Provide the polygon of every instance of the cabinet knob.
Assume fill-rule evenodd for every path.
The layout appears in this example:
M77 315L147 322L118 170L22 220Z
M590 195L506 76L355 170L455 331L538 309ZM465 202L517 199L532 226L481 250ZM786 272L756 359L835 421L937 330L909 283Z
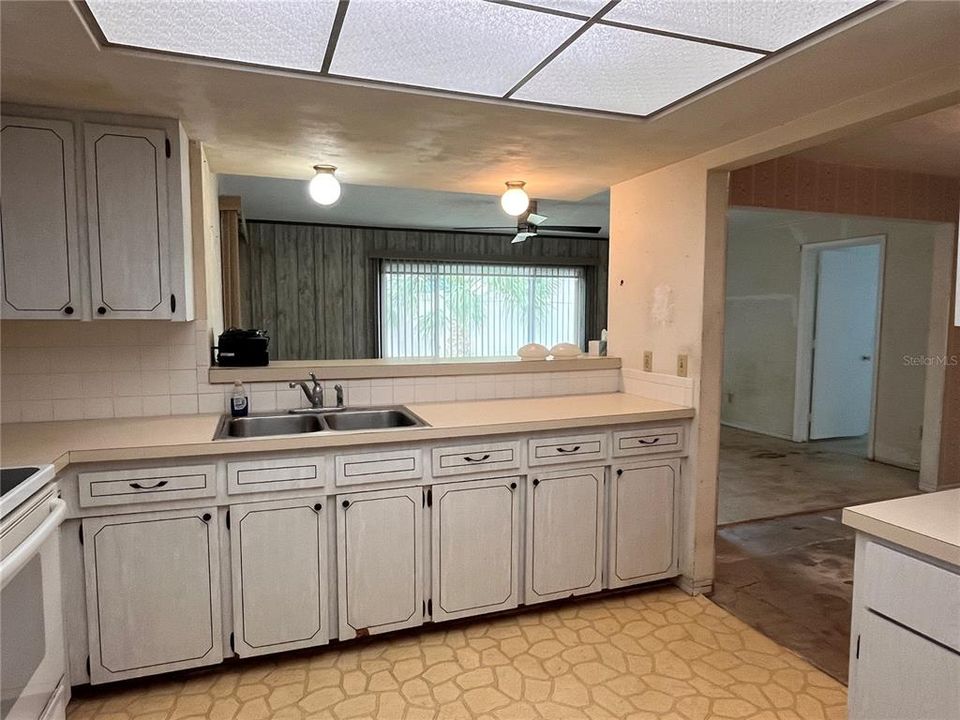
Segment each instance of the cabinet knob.
M322 504L320 503L316 503L315 505L314 503L313 509L318 512L322 510Z
M97 313L100 315L105 315L107 311L106 307L102 306L97 307Z
M342 502L342 507L346 508L349 507L349 501L345 500L343 501Z
M517 487L517 483L515 482L511 482L510 484L510 488L512 489L516 489Z
M63 310L64 314L68 315L72 315L74 313L74 309L73 307L68 305L68 306L64 307Z
M616 472L617 476L622 476L623 472L623 469L617 469Z
M535 479L531 482L534 486L538 486L540 484L540 480L539 479Z
M211 514L209 513L204 513L201 519L205 522L209 522L212 518Z

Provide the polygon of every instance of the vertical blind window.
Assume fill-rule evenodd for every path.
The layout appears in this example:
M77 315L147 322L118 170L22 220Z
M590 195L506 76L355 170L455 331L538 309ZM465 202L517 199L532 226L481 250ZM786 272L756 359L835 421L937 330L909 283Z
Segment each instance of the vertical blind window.
M549 348L558 342L571 342L583 346L585 333L585 275L582 267L404 261L386 260L382 262L380 292L380 333L381 355L386 358L421 357L495 357L515 355L518 348L530 342L540 343Z

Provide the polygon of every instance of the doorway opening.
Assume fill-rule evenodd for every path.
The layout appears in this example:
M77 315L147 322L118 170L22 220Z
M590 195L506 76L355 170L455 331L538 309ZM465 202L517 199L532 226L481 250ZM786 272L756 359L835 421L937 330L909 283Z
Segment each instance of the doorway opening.
M857 136L736 171L731 177L727 218L724 371L721 404L720 467L714 601L839 680L847 681L854 533L840 523L842 507L905 496L938 487L941 421L946 422L945 367L926 360L946 356L958 209L957 177L944 175L939 155L918 151L907 166L888 161L883 128L871 131L874 143ZM911 137L928 149L944 117L958 117L960 106L890 125L904 151Z

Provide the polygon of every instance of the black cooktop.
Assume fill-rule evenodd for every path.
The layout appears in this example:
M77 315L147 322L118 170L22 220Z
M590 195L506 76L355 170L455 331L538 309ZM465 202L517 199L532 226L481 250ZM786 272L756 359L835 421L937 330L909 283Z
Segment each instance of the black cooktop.
M39 471L38 467L24 467L22 468L6 468L0 469L0 496L4 495Z

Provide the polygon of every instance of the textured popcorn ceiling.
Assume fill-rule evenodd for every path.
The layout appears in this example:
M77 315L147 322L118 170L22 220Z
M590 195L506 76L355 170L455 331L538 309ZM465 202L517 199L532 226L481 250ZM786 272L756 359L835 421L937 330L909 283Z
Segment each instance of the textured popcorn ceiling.
M532 197L578 200L647 171L753 136L849 102L851 98L901 96L905 82L931 96L931 78L947 93L958 86L956 37L960 29L960 4L945 2L884 3L806 43L739 73L735 82L726 82L649 120L565 112L533 105L392 86L333 80L316 74L284 71L136 50L102 48L88 32L89 22L73 2L3 2L0 44L0 98L9 103L179 118L190 138L204 143L213 172L307 180L313 175L312 166L322 161L337 165L342 183L499 195L506 179L525 179Z
M198 0L194 2L165 2L161 0L87 0L88 7L107 43L326 74L334 77L370 81L634 116L649 116L766 57L769 52L776 51L872 4L875 0L748 0L744 2L669 0L536 0L528 5L486 0L333 0ZM664 37L660 32L676 33L681 37Z

